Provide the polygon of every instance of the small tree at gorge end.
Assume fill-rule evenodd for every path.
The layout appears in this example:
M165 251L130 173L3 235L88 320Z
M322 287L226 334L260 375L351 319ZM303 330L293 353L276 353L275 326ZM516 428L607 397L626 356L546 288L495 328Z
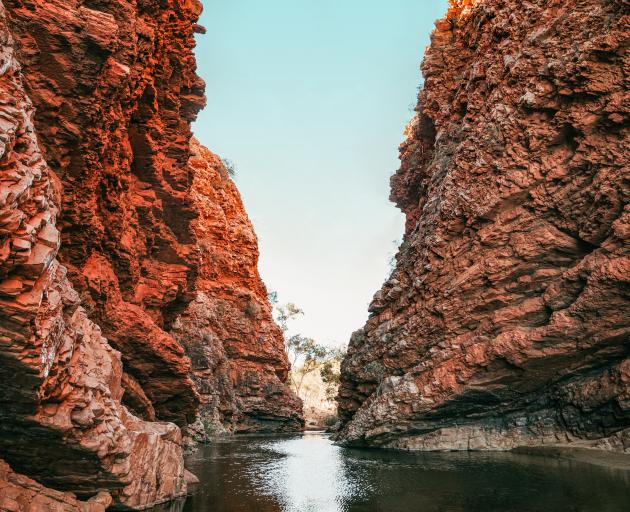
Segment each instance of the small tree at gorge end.
M289 376L290 385L299 396L306 376L318 371L324 384L327 401L333 401L336 394L340 379L340 364L345 354L345 350L334 348L330 348L318 343L312 338L306 337L300 334L289 335L289 323L305 313L293 303L287 303L283 305L278 305L278 297L276 292L269 292L269 299L275 310L275 318L283 333L286 352L292 367Z
M340 366L346 354L345 349L334 348L329 350L327 359L323 363L320 368L320 375L326 388L326 397L328 401L334 401L337 394L340 383Z
M302 365L298 371L291 370L291 380L295 391L299 396L304 380L304 378L315 371L326 361L328 354L328 349L324 346L316 343L314 339L305 337L298 334L288 338L287 345L287 352L292 359L291 364L294 369L298 362L302 361Z

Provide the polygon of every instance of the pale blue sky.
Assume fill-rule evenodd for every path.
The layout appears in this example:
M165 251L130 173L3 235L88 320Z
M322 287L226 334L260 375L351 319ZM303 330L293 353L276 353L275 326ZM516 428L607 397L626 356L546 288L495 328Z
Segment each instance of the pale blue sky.
M296 302L307 314L293 329L327 343L346 344L351 333L365 323L368 303L389 272L388 261L403 230L403 216L389 201L389 177L398 167L398 148L421 82L419 67L434 21L445 13L447 0L205 0L201 23L208 31L197 40L198 73L206 80L208 103L194 127L195 135L211 150L235 163L237 171L236 181L259 238L261 274L269 289L277 291L281 302Z

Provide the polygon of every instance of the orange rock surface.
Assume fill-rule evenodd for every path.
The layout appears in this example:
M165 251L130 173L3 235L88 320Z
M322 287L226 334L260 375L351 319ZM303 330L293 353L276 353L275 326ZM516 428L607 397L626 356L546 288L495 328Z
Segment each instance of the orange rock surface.
M131 416L122 405L122 367L119 353L111 348L96 325L90 320L58 259L59 240L58 217L61 200L61 183L43 158L33 122L33 107L24 89L24 80L17 61L14 41L8 29L4 5L0 4L0 35L2 63L0 77L0 117L2 124L0 155L0 221L2 252L0 263L0 377L0 454L18 471L59 490L72 490L88 498L108 488L116 501L132 506L146 505L185 491L180 432L175 425L167 423L146 423ZM15 489L26 480L9 478L10 472L4 465L1 487L19 503L17 510L31 510L30 483L21 491Z
M196 296L174 323L173 332L185 348L192 361L193 373L202 404L197 422L189 431L198 438L226 430L232 432L293 431L302 429L301 401L286 387L289 365L280 328L274 323L266 289L257 271L258 255L257 238L245 211L238 191L221 160L193 139L190 163L193 172L192 201L199 216L193 222L200 258L196 284Z
M628 177L629 159L628 45L630 22L626 1L554 1L452 0L447 17L437 22L422 68L425 79L415 116L407 128L407 139L401 146L401 169L391 178L392 198L407 217L405 238L397 256L396 269L371 302L368 324L353 336L342 370L342 382L338 400L343 426L338 438L347 443L414 449L508 449L519 445L573 443L630 452L630 356L629 250L630 222Z
M11 470L7 464L0 460L0 510L13 512L22 510L37 511L76 512L104 512L112 501L111 496L105 492L101 492L86 502L80 501L71 493L64 493L46 488L31 479L15 473Z
M195 216L189 197L191 174L187 164L191 122L204 103L203 82L195 75L193 25L202 8L198 1L170 0L166 2L46 0L31 2L5 0L12 32L19 45L19 56L27 91L37 110L35 126L49 166L59 175L63 189L62 213L58 225L61 235L60 257L92 320L97 322L112 346L121 351L126 372L142 386L158 417L183 425L194 417L198 399L189 375L190 365L180 345L168 333L168 325L192 295L196 264L195 242L190 223Z
M106 490L115 504L140 508L182 494L186 489L180 426L194 430L211 416L227 431L295 429L301 427L301 405L283 383L289 370L279 330L273 323L264 287L257 273L257 242L233 183L220 179L215 158L199 147L191 160L190 124L204 103L204 85L195 72L193 29L202 7L198 0L0 0L0 382L0 455L12 468L0 473L0 486L21 497L18 510L26 510L36 493L62 499L64 510L98 510L61 492L74 492L83 502ZM196 349L207 341L207 365L225 367L225 380L196 365ZM190 339L182 334L195 331L215 337Z

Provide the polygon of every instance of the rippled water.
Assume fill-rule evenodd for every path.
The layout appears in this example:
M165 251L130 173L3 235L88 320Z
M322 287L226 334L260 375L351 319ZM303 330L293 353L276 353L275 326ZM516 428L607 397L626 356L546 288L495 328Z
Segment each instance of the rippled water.
M630 472L603 468L582 463L504 453L416 453L347 449L334 446L326 435L317 433L290 437L249 436L222 440L202 448L188 459L188 466L201 480L199 490L183 504L183 512L360 512L378 511L389 512L416 511L420 512L475 511L605 512L630 511Z

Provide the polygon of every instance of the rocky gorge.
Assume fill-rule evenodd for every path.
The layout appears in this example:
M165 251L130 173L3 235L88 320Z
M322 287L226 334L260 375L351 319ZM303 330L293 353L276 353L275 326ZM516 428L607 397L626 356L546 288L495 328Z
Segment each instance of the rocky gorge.
M203 81L195 74L194 33L206 30L196 23L202 8L199 0L1 0L0 13L0 460L0 510L100 511L108 507L142 509L183 494L193 477L183 468L184 447L218 432L271 432L302 429L301 401L285 386L289 368L280 328L273 322L267 293L257 271L257 240L236 189L222 161L192 138L190 125L205 102Z
M629 67L630 15L628 3L622 0L577 0L567 1L451 0L447 15L437 22L422 67L425 80L413 120L408 124L405 142L400 146L401 166L391 179L391 198L406 215L406 230L393 273L372 299L368 323L353 335L342 370L338 400L341 419L338 441L351 446L375 446L416 450L502 450L535 445L583 446L630 454L630 271L629 148Z
M303 404L287 384L290 368L281 328L274 321L266 289L258 272L258 240L226 163L192 136L191 125L205 104L205 84L196 73L195 34L203 34L201 0L0 0L0 511L67 511L142 510L186 494L196 477L184 468L184 452L221 434L295 432L304 429ZM438 21L422 66L425 81L400 151L401 167L391 178L391 198L406 216L405 234L391 275L372 299L368 323L353 335L341 370L336 441L345 446L429 450L498 450L569 446L630 455L630 183L628 171L630 6L626 0L450 0L447 15Z

